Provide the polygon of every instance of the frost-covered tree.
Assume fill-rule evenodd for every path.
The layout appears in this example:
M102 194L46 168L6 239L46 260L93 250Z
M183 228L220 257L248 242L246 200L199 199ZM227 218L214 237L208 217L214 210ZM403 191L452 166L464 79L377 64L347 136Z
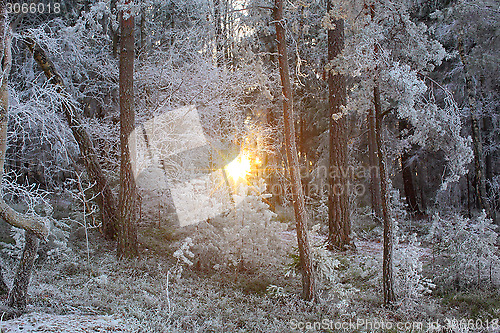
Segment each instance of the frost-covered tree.
M0 205L1 217L8 223L14 226L25 230L25 244L22 255L12 288L9 292L7 303L8 306L22 312L26 309L28 287L38 247L39 238L45 238L48 233L45 219L23 215L12 209L4 200L2 188L0 188ZM0 49L1 61L0 66L2 71L0 81L0 181L4 176L4 170L7 146L7 138L9 99L8 85L12 59L11 47L12 31L9 23L5 1L0 1ZM2 290L6 287L2 276Z
M383 117L392 112L397 117L408 122L414 128L407 142L427 148L438 148L444 152L448 171L441 187L444 190L450 182L456 181L464 174L471 157L471 152L467 139L460 135L461 126L460 111L452 98L447 99L442 106L432 102L429 96L429 89L426 83L427 76L447 55L443 47L429 36L427 27L423 24L417 24L412 21L404 5L386 1L378 1L365 6L353 22L344 53L328 64L331 70L351 75L356 81L347 108L357 112L374 108L377 125L377 135L381 138L377 141L381 181L381 190L382 202L387 195L386 174L382 152L384 143ZM384 284L386 304L393 302L395 298L391 294L390 277L392 269L392 232L390 212L385 208L384 242L387 247L384 251L384 274L389 279Z
M275 2L274 14L276 33L276 37L278 44L280 76L281 78L283 98L283 114L285 134L285 147L287 155L288 167L288 173L290 178L292 197L295 215L296 229L299 251L302 277L303 295L304 299L309 300L314 300L316 296L315 278L312 266L312 260L307 233L307 218L299 169L300 167L297 154L294 123L293 106L293 95L291 87L288 64L288 56L285 38L285 33L283 17L283 1L277 0Z
M433 216L431 229L427 239L432 242L434 253L438 259L432 268L437 280L443 289L454 288L458 289L474 285L479 286L487 285L494 286L498 283L498 275L500 263L496 244L498 237L497 227L484 213L472 219L466 218L454 213L449 216L442 216L437 213Z
M477 208L486 209L488 216L495 218L495 210L498 210L498 197L491 182L498 176L498 164L494 162L498 153L499 142L498 117L498 76L492 73L498 72L499 64L495 52L500 42L498 35L498 2L489 0L476 0L472 1L458 1L434 8L427 18L436 37L454 57L448 60L445 66L434 75L442 79L450 90L454 92L455 99L464 110L463 117L464 121L469 124L466 132L471 134L474 157L473 172L473 191Z

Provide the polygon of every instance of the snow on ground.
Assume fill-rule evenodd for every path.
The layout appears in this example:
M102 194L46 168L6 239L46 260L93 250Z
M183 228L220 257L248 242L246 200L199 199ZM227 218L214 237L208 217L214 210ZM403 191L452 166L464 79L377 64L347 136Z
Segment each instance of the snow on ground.
M125 324L120 320L113 316L105 316L65 315L55 315L35 312L27 314L15 319L9 320L4 322L0 322L0 333L28 332L46 332L69 333L112 332L125 332Z

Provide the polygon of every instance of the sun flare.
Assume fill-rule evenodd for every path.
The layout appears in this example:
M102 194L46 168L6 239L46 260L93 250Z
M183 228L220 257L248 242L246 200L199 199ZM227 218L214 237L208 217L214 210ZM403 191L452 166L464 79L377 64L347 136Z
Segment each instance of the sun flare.
M226 171L230 178L237 182L239 179L243 179L250 173L251 169L251 163L249 157L245 154L241 154L229 164L225 166Z

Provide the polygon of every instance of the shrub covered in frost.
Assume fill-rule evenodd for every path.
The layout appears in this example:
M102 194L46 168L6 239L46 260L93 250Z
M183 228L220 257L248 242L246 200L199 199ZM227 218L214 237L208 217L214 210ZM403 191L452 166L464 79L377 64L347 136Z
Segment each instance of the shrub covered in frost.
M484 283L498 284L498 272L500 272L500 262L496 243L498 235L496 231L497 226L493 224L492 220L487 218L484 212L477 217L470 219L454 214L444 218L438 214L433 215L433 221L428 240L432 241L435 258L433 267L437 280L444 286L453 285L456 289L472 285L480 285Z
M420 257L423 255L422 249L418 240L416 234L412 234L408 237L401 237L396 243L396 247L394 253L394 270L395 292L402 305L414 305L422 296L430 294L435 286L431 280L423 277L423 264Z
M275 220L276 215L265 201L271 194L265 193L266 189L265 184L262 180L259 184L244 189L241 197L236 200L239 204L227 216L214 219L213 223L205 223L198 226L197 230L193 235L194 244L193 249L199 260L198 265L208 269L232 268L245 269L260 268L280 263L284 257L282 233L288 226Z

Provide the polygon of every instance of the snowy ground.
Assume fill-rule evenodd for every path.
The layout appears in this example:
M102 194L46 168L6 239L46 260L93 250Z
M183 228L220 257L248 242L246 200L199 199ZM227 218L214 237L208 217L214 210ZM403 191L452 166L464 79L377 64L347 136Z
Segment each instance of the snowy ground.
M300 332L305 330L292 330L293 320L315 322L329 320L339 322L359 319L394 322L440 320L451 316L458 317L462 314L455 308L451 309L441 306L439 299L428 296L395 311L383 309L380 280L382 244L376 241L356 240L357 251L338 258L343 266L338 283L327 292L322 292L318 303L312 304L302 301L300 295L300 276L285 277L283 266L271 268L260 267L251 271L208 271L194 267L185 270L181 279L175 279L170 274L173 264L171 252L161 252L161 244L170 244L166 239L147 250L143 243L141 259L133 261L117 261L111 246L94 235L90 250L90 262L87 262L86 247L84 243L74 247L70 254L61 255L38 265L31 281L28 314L18 318L0 323L0 332L170 332ZM294 244L293 232L286 232L281 235L284 242ZM422 246L417 252L422 259L430 254L430 250ZM282 288L280 293L271 293L266 290L271 285ZM368 328L355 332L375 332ZM306 332L329 332L311 329Z
M4 322L0 322L0 332L4 333L25 332L44 332L67 333L108 332L125 332L125 326L122 321L112 316L93 316L71 315L56 315L36 312L27 314L15 319Z

